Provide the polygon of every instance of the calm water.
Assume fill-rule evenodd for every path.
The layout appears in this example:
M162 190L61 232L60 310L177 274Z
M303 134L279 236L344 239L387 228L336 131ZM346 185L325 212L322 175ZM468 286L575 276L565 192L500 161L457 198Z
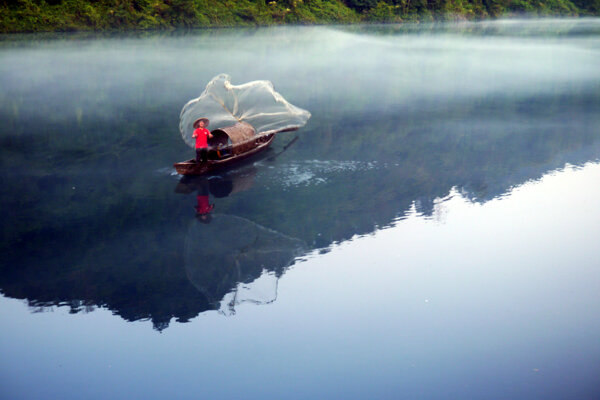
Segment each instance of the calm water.
M598 399L600 393L600 20L585 20L510 21L413 26L309 27L138 34L112 37L83 34L0 36L0 319L0 399L199 399ZM242 165L203 179L179 179L171 164L193 156L177 132L181 107L218 73L230 73L234 84L266 78L292 103L313 113L305 129L279 135L270 150ZM196 196L208 193L214 209L208 222L195 217Z

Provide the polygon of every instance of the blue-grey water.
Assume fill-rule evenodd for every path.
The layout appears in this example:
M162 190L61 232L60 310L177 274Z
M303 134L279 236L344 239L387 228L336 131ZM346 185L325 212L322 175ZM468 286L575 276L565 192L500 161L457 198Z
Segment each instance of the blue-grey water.
M0 399L600 399L600 19L576 19L343 27L289 27L116 35L68 34L0 35ZM270 149L244 163L201 179L181 179L171 165L194 156L178 132L180 109L218 73L228 73L235 84L266 78L288 101L313 113L304 129L278 135ZM206 194L214 208L207 219L197 218L194 206Z

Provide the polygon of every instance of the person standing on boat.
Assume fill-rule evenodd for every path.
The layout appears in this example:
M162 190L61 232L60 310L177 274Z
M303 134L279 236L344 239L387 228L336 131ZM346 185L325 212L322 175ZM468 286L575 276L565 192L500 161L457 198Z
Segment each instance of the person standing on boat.
M199 118L194 122L193 126L195 129L192 136L195 140L196 156L196 162L207 162L208 156L208 139L213 137L209 130L205 128L209 125L209 120L206 118Z

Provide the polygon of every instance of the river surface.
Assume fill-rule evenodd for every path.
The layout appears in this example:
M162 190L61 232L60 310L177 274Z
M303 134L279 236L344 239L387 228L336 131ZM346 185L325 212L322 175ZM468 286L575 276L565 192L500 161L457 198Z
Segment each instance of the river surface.
M65 34L0 36L0 399L600 399L600 23L598 19L340 27L285 27L119 35ZM313 113L305 128L277 135L270 149L242 164L201 179L180 179L171 164L194 156L177 131L182 105L202 92L208 80L221 73L228 73L235 84L266 78L290 102ZM208 217L198 218L194 207L207 195L214 207Z

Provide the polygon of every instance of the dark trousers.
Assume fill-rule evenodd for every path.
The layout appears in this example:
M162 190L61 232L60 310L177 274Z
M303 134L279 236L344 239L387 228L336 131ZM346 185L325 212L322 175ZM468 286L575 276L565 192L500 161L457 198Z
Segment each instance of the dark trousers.
M196 151L196 162L206 162L207 160L208 149L206 148L197 148Z

